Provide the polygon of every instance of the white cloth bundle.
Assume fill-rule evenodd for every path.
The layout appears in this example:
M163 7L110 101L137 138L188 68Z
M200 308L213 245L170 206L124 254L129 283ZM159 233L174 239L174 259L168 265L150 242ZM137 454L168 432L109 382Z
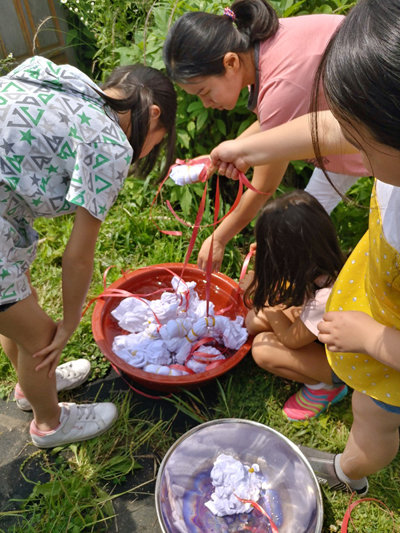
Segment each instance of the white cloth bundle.
M175 165L171 170L169 177L178 185L182 186L188 184L198 182L201 171L205 168L205 164L195 164L193 165L181 164L179 165Z
M215 336L220 338L222 343L228 348L236 350L246 342L248 335L247 329L242 327L244 320L242 316L237 316L234 322L227 317L218 315L215 318L215 325L212 329L212 332Z
M131 333L114 337L112 350L120 357L129 364L147 371L165 375L181 375L176 373L177 369L169 368L173 364L185 365L194 372L203 372L209 363L226 358L219 350L212 346L201 346L197 349L200 353L196 359L196 350L187 362L188 357L196 342L205 337L211 337L228 348L236 350L247 340L247 330L243 327L243 317L238 317L234 320L218 315L214 317L214 306L210 301L209 316L205 316L207 305L206 301L200 299L195 289L196 282L186 282L175 275L170 282L174 292L164 292L158 300L148 300L129 297L123 300L112 312L113 317L117 319L120 327ZM212 357L201 356L201 352L212 355Z
M148 364L142 369L147 372L161 375L174 376L179 376L188 374L189 373L181 369L177 369L164 365Z
M243 464L232 456L222 453L217 458L211 471L211 480L214 487L214 491L211 495L211 499L204 504L214 515L221 516L250 512L253 508L250 503L243 503L235 496L257 502L261 496L261 492L267 488L267 483L260 473L260 469L258 464L254 464L250 466Z
M110 313L118 322L121 328L132 333L141 331L149 325L153 316L150 307L150 301L145 299L143 301L133 297L129 297L122 300L118 306Z
M186 366L192 370L197 373L205 371L207 365L215 361L225 359L224 355L216 348L211 346L203 346L198 348L198 350L193 353L193 357L187 362ZM210 354L214 357L205 357L201 354Z

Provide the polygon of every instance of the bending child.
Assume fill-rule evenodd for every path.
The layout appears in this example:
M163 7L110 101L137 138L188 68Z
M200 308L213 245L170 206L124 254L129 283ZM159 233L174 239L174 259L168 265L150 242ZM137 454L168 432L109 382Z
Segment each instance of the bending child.
M340 15L310 15L278 19L276 12L265 0L236 0L222 15L202 12L189 12L180 17L170 29L164 44L164 60L168 74L186 93L198 96L205 107L233 110L243 88L250 87L248 106L258 120L242 133L241 138L276 127L308 112L312 95L313 81L322 55L331 37L345 19ZM247 189L236 209L222 221L213 234L204 241L198 256L198 266L205 270L210 248L213 242L213 255L212 266L214 270L220 270L226 244L252 220L266 201L266 196ZM343 155L327 157L324 162L338 191L344 194L359 176L368 175L359 155ZM252 183L255 188L267 192L273 192L282 180L290 160L281 159L254 168ZM315 168L306 190L315 196L329 213L342 198L326 179L320 168ZM326 101L321 101L319 109L327 109Z
M294 191L269 202L260 213L255 227L256 245L255 267L253 280L245 293L245 301L253 306L246 319L246 326L249 332L255 336L252 347L252 356L259 366L276 375L303 383L303 387L286 401L283 411L290 420L303 420L318 416L331 405L343 399L347 392L347 386L337 380L332 384L332 372L327 360L323 344L317 341L318 333L317 324L321 321L332 286L345 261L339 246L334 226L329 216L318 201L305 191Z
M171 82L159 71L139 65L122 67L114 71L101 90L83 73L69 65L57 65L42 57L32 57L0 80L2 128L0 152L0 330L4 350L16 369L18 380L16 391L17 405L25 410L32 409L34 417L30 426L31 441L37 446L47 448L91 438L106 431L117 418L117 410L113 402L78 405L71 403L58 403L57 390L74 388L86 378L91 366L81 360L56 370L63 349L80 322L82 309L91 279L96 241L100 227L123 185L131 164L140 162L140 169L145 173L153 167L162 141L169 136L165 169L172 163L175 137L176 95ZM62 287L63 319L56 323L40 306L29 279L29 268L35 258L38 236L32 225L37 217L52 218L69 213L75 213L74 223L62 259Z

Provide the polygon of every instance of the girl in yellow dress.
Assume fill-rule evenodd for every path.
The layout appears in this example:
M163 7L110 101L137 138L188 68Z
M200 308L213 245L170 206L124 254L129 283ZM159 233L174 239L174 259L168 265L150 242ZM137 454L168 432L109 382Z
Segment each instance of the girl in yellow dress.
M328 46L320 67L320 76L332 114L325 112L317 116L321 154L360 151L364 162L376 179L370 207L369 229L347 261L334 286L323 319L318 325L320 341L326 344L328 360L335 374L354 390L352 402L353 424L344 452L336 455L309 449L304 450L320 478L333 488L348 488L362 495L368 491L367 476L380 470L393 460L399 448L400 404L400 127L400 0L360 0L350 13ZM309 118L300 118L286 125L244 140L224 143L211 152L212 160L222 173L233 178L238 169L244 171L248 165L263 164L286 157L296 159L312 156Z

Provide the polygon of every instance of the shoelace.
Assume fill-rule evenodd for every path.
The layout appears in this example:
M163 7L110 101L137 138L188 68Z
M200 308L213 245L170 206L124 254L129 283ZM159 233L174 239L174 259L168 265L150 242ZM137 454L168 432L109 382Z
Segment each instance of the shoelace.
M61 379L69 379L75 377L77 374L77 372L73 370L72 366L67 366L69 367L64 367L60 369L58 369L58 373Z
M80 420L88 420L93 419L93 421L96 417L94 409L95 405L96 404L89 404L84 406L78 405L77 406L77 419Z

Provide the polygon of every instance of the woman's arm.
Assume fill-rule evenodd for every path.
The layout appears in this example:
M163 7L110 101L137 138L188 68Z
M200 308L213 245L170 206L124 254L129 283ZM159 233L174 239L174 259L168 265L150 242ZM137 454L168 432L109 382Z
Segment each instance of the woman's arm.
M284 161L307 159L311 159L315 157L312 140L311 125L311 113L293 120L282 125L250 136L240 137L234 140L223 142L211 151L210 157L215 168L222 174L233 179L237 179L237 169L242 172L246 172L249 167ZM347 154L357 153L357 149L344 138L339 124L330 111L323 111L318 113L318 127L320 150L322 155Z
M62 286L63 308L63 318L57 325L56 333L51 343L34 356L47 356L37 368L41 368L51 363L51 373L55 370L62 351L80 322L82 310L92 275L95 247L98 234L101 225L101 221L92 216L85 208L77 207L73 228L62 258Z
M341 352L364 353L369 355L382 363L400 371L400 357L399 353L400 339L400 331L394 328L386 326L378 322L365 313L358 311L350 311L332 312L324 313L323 319L318 325L319 333L318 337L320 341L326 344L328 349L333 352Z

